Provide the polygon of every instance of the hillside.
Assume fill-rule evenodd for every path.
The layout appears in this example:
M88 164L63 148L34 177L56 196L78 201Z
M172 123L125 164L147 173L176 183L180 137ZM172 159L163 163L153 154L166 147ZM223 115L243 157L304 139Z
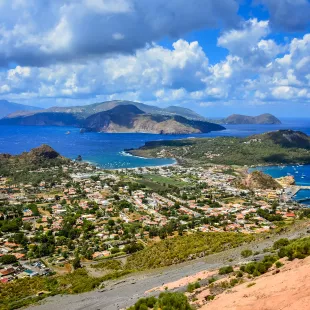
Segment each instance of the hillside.
M159 115L146 113L138 108L134 105L120 105L122 106L117 106L110 110L92 115L86 119L83 125L87 130L102 132L108 132L112 133L119 132L138 132L160 134L177 134L198 133L202 133L224 129L222 126L202 121L190 120L180 116Z
M6 100L0 100L0 119L10 114L15 113L18 111L29 111L40 110L40 108L16 103L10 102Z
M49 176L47 172L41 173L31 173L31 171L36 170L42 168L48 168L57 166L60 167L65 164L70 160L63 157L51 147L47 145L42 145L36 148L35 148L28 152L25 152L19 155L0 154L0 176L7 177L11 178L12 182L38 182L42 179L49 179L55 180L54 177L55 174L62 175L62 170L57 173L55 171L51 171Z
M136 150L129 151L134 155L148 157L172 157L178 160L179 163L185 165L206 165L211 164L244 165L263 165L278 164L301 163L310 163L310 137L301 132L288 130L281 130L265 134L257 135L245 138L225 137L190 139L183 140L147 142L144 146Z
M310 285L310 277L309 273L310 263L310 257L301 260L297 259L293 261L285 261L285 265L281 268L272 270L265 274L255 278L250 285L248 282L235 286L229 293L226 291L220 294L212 301L204 305L200 310L230 310L234 309L247 310L260 310L264 309L273 310L305 310L309 309L310 297L309 293ZM238 305L237 307L232 305Z
M115 102L109 102L87 106L68 108L53 108L38 112L27 112L23 114L15 114L0 120L0 125L21 125L44 126L71 126L83 128L90 131L114 133L123 132L135 132L160 134L175 134L206 133L212 131L216 131L226 129L222 126L201 120L196 120L168 112L156 107L149 106L142 104L126 104L114 101ZM196 115L190 110L184 109L187 115ZM171 109L182 114L182 108L176 109L172 106ZM105 110L108 106L113 108Z
M250 189L280 189L282 188L280 184L269 175L265 174L260 171L254 171L246 176L242 181L242 185L247 188Z
M221 123L226 124L281 124L281 121L277 118L271 114L265 113L267 114L263 114L256 116L249 116L237 114L230 115L230 116L221 121Z

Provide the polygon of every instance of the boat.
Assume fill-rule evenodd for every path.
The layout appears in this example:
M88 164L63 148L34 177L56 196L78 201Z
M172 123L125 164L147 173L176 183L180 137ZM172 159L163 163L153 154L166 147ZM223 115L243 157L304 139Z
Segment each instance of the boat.
M67 131L66 134L67 135L71 134L71 132L69 131Z

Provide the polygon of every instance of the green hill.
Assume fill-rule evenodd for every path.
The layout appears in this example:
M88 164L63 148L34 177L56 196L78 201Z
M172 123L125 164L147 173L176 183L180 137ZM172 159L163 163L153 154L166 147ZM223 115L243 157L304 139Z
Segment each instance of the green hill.
M197 165L201 166L210 164L243 165L267 165L271 164L310 163L310 137L301 132L289 130L281 130L244 138L227 137L207 138L148 142L142 147L136 150L129 151L135 155L147 157L172 157L178 160L178 162L184 165Z

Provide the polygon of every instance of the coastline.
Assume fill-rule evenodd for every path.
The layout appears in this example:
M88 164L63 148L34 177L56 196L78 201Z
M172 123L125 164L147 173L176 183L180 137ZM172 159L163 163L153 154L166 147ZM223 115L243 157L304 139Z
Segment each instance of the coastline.
M129 170L133 170L141 168L149 168L162 167L166 167L179 165L177 159L173 158L167 158L165 159L170 159L174 161L173 163L168 164L156 165L148 166L144 166L128 168L122 168L106 169L109 170L122 170L124 169ZM133 154L128 151L124 151L126 150L120 152L123 156L127 156L134 157L142 159L158 159L160 158L146 157L138 156Z

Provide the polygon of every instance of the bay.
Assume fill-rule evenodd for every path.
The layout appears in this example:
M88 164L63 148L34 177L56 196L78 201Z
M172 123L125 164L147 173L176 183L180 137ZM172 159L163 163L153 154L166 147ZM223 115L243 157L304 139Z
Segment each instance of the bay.
M309 119L285 119L281 125L225 125L226 130L204 134L176 135L165 135L134 133L98 133L92 132L81 134L79 128L63 127L20 126L0 126L0 153L18 154L22 152L27 151L44 143L49 145L64 156L74 159L80 154L84 160L94 163L106 169L128 168L165 165L174 163L173 159L149 159L129 156L123 152L124 149L141 147L147 141L180 139L184 138L229 136L244 137L251 135L275 130L284 129L300 130L310 135L310 123ZM70 132L70 134L65 133Z

